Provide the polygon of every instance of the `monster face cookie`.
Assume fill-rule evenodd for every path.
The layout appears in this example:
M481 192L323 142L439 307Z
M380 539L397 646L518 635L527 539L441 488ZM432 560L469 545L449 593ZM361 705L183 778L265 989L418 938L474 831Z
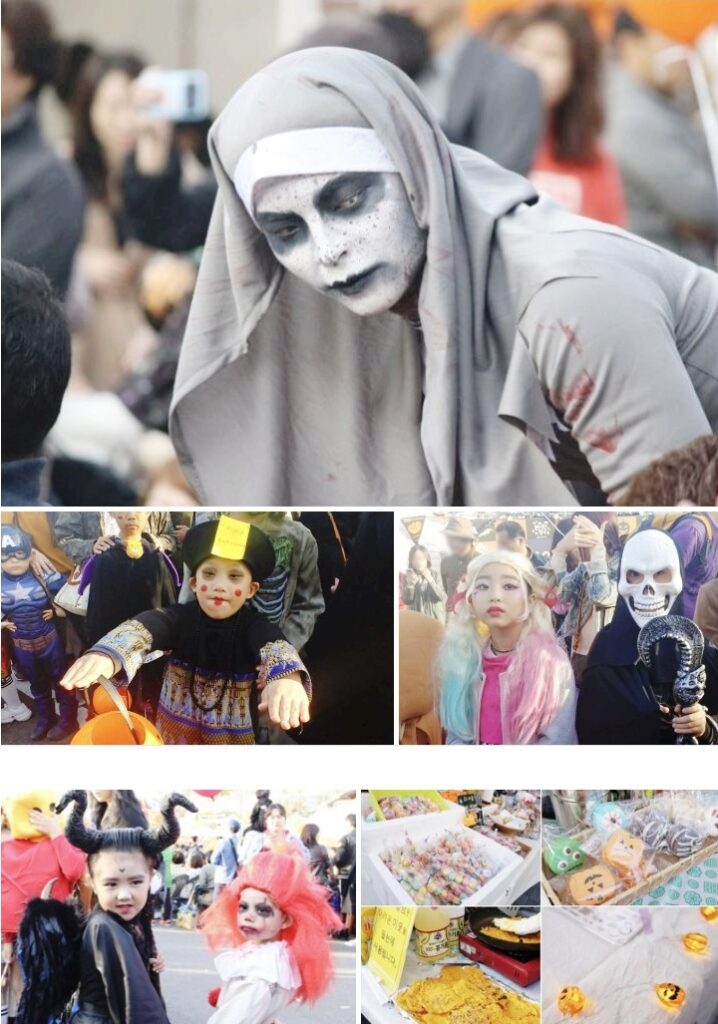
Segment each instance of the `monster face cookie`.
M584 870L571 874L569 884L569 892L574 903L581 906L594 906L602 904L614 896L622 887L621 883L609 866L602 864L597 864Z
M584 852L574 839L564 836L551 840L545 848L543 853L544 861L550 870L557 876L573 870L583 865L585 858Z

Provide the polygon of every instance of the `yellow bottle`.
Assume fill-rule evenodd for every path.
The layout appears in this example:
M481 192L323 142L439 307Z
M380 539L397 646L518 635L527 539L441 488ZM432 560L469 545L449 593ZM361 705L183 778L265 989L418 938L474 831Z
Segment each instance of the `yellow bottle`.
M361 914L361 959L362 963L367 963L370 954L373 937L374 920L376 912L376 907L362 907Z
M440 907L422 907L417 910L414 927L415 937L415 948L417 959L424 961L433 961L448 955L448 928L450 920L450 915L447 909Z

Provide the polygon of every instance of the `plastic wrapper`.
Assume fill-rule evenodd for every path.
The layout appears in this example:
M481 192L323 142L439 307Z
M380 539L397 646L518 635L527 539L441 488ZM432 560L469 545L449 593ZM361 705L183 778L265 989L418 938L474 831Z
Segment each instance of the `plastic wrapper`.
M526 857L527 849L519 841L512 836L501 832L495 828L489 825L475 826L474 831L489 838L494 842L508 849L522 857Z
M377 801L385 820L390 820L417 815L439 812L444 809L430 799L418 794L405 797L395 795L382 797Z
M708 841L715 838L714 829L718 827L718 800L715 793L681 791L662 795L633 816L629 828L651 848L682 858L690 856L698 851Z
M382 851L379 856L385 866L417 905L429 905L434 903L459 905L481 888L499 869L471 843L471 833L447 832L415 841L407 837L402 846L393 846Z
M628 888L626 880L606 864L591 859L581 868L566 875L557 877L552 880L552 886L562 904L581 906L598 906L610 900Z

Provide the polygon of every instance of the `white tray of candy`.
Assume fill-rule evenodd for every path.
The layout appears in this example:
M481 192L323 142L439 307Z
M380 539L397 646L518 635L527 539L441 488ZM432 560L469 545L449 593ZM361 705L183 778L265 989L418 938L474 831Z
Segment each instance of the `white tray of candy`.
M511 878L523 864L521 857L490 839L458 824L438 830L435 822L405 819L403 832L379 837L374 833L365 837L368 841L365 848L369 867L372 874L372 891L387 905L492 905L498 900L499 904L507 898L511 888ZM462 846L484 877L483 882L476 878L476 889L472 888L473 879L464 882L465 893L460 896L448 895L443 898L435 893L419 891L417 895L408 880L409 875L419 873L416 852L420 855L428 848L440 847L444 848L437 858L437 870L424 873L424 877L436 880L439 861L445 864L454 857L459 861ZM404 857L395 856L395 862L403 859L404 863L399 870L404 876L404 885L382 860L382 856L400 848L404 849ZM467 872L460 866L456 866L456 873L464 879Z

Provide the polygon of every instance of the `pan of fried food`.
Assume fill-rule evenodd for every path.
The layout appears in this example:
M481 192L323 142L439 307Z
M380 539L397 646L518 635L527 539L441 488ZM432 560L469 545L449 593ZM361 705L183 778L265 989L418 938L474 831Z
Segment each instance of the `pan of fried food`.
M538 1005L492 981L478 966L447 965L442 968L439 976L415 982L399 993L395 998L397 1006L418 1024L488 1024L540 1024L540 1014Z
M498 951L510 953L522 959L532 959L540 953L540 913L536 913L531 909L520 909L516 916L508 916L505 909L495 908L468 908L468 921L471 932L488 947Z

